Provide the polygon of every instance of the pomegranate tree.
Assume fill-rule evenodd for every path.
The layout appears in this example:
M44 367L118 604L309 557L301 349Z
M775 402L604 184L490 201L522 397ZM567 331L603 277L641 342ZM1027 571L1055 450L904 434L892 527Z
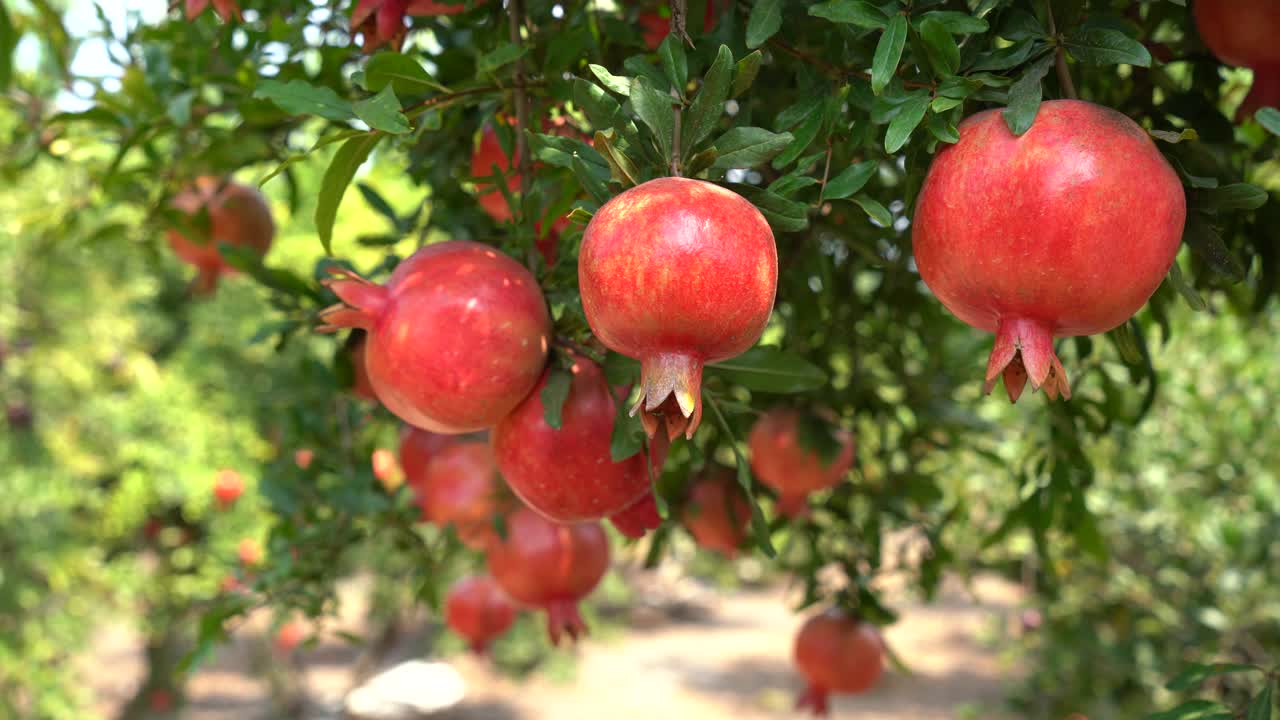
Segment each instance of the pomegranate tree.
M254 188L228 180L204 175L172 198L172 207L192 219L193 225L202 225L200 237L189 237L175 228L167 232L168 242L180 260L197 268L197 276L194 287L197 293L206 294L216 289L220 276L236 272L223 258L217 247L221 244L249 249L260 256L265 255L271 246L275 231L270 209L262 195ZM198 219L202 211L207 218L207 227Z
M707 468L692 480L681 517L683 523L699 546L717 551L730 558L735 557L741 544L746 537L752 513L750 503L737 483L732 471L722 467Z
M525 506L507 516L506 536L489 547L487 555L489 571L502 589L514 600L529 606L542 608L547 614L548 634L553 644L557 644L565 633L573 640L587 632L576 604L596 587L609 566L609 547L604 531L597 522L566 525L553 523Z
M804 623L796 637L794 649L794 662L808 684L796 703L797 709L809 709L817 716L825 716L829 713L828 694L833 692L854 694L864 692L874 686L882 675L884 650L883 643L875 626L858 620L847 613L833 609L812 617Z
M832 487L842 481L853 464L854 442L851 434L842 430L836 432L835 440L838 444L838 451L833 457L824 459L818 451L804 446L800 438L801 414L795 410L784 408L775 408L762 416L753 426L748 438L752 469L760 481L778 492L777 506L780 513L793 517L804 513L807 508L807 498L812 493Z
M443 527L452 524L462 543L474 549L482 550L496 538L495 521L508 510L509 503L492 450L485 441L458 442L440 451L428 464L418 495L424 519Z
M514 622L518 610L490 575L472 575L459 580L451 587L446 596L444 614L447 625L466 640L473 653L483 655L492 641L507 631Z
M641 361L641 393L632 413L639 411L647 434L652 438L664 422L669 439L682 433L691 438L702 418L701 379L704 364L733 357L750 348L760 336L770 316L775 296L778 267L774 238L766 219L751 203L731 191L703 181L673 177L653 180L627 190L600 207L586 228L579 257L579 279L583 307L592 331L608 348Z
M365 362L371 385L384 406L409 424L438 433L458 434L490 427L512 410L532 389L544 367L552 327L541 291L527 269L494 248L473 242L453 241L426 246L402 262L382 286L345 271L327 285L345 302L323 311L321 331L332 331L343 326L366 329Z
M1241 116L1249 116L1262 107L1280 107L1280 45L1275 41L1280 34L1280 4L1273 0L1196 0L1193 7L1197 27L1205 43L1224 63L1251 68L1254 74L1253 86L1238 110Z
M1016 402L1028 379L1052 398L1071 396L1067 376L1053 346L1053 338L1101 333L1124 323L1146 302L1168 272L1178 250L1186 214L1185 196L1178 177L1141 127L1115 110L1080 101L1060 100L1043 103L1032 127L1021 137L1012 135L999 111L980 112L960 125L960 141L941 150L931 166L917 201L912 235L916 262L926 285L954 315L971 326L997 334L986 372L986 393L1002 375L1010 399Z

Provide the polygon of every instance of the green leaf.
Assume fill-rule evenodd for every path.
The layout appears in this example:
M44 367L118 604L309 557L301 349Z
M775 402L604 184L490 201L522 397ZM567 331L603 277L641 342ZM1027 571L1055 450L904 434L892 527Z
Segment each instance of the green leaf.
M1050 54L1031 65L1010 89L1009 94L1008 106L1003 112L1003 116L1012 133L1019 136L1029 130L1034 121L1042 99L1042 82L1054 60L1054 56Z
M746 168L758 166L768 162L787 147L793 140L791 133L774 133L759 127L737 127L731 129L719 137L714 144L718 155L712 166L713 169Z
M1142 43L1117 30L1094 26L1081 28L1065 37L1063 43L1068 52L1077 60L1094 65L1127 64L1143 67L1150 67L1152 60L1150 53Z
M1200 699L1192 699L1184 702L1169 710L1148 715L1146 720L1198 720L1211 713L1217 713L1230 710L1218 702Z
M314 115L337 121L345 121L355 118L355 113L350 102L339 97L334 90L326 86L314 86L304 81L295 79L285 83L271 79L261 80L252 97L269 100L286 112L296 115Z
M781 10L782 0L757 0L749 16L746 32L746 44L749 49L758 48L763 44L779 30L781 25Z
M1272 712L1274 705L1273 693L1274 689L1274 682L1269 679L1267 684L1263 689L1252 701L1248 707L1245 720L1270 720L1272 716Z
M590 64L588 67L606 89L623 96L629 96L632 78L625 76L615 76L602 66L595 64Z
M639 77L632 83L631 94L631 103L641 121L651 130L657 141L663 158L670 158L674 123L673 98L650 85L647 78Z
M1179 264L1176 260L1171 266L1166 280L1184 299L1190 308L1198 313L1207 309L1206 303L1196 290L1190 284L1185 277Z
M492 72L524 56L527 51L527 46L504 42L493 50L481 56L477 64L477 71L483 74Z
M1205 207L1215 210L1252 210L1262 207L1267 201L1269 196L1266 191L1257 186L1244 183L1236 183L1216 188L1199 191L1195 193L1196 200Z
M716 399L712 396L704 394L705 403L710 407L720 429L729 440L729 444L735 457L737 470L736 479L749 501L752 509L751 526L758 545L768 558L776 558L777 552L772 544L768 526L754 494L754 485L749 463L739 447L739 442L728 423Z
M1150 130L1148 131L1151 136L1157 139L1173 144L1177 144L1184 141L1194 141L1199 139L1198 133L1193 129L1188 128L1177 132L1172 131Z
M930 117L926 125L931 134L939 141L948 144L955 144L961 139L957 127L941 115L935 115Z
M798 170L780 178L769 185L767 189L769 193L784 197L804 188L819 184L820 181L816 178L802 174Z
M618 403L611 435L610 446L610 457L615 462L619 462L637 454L643 449L644 430L638 418L630 416L629 411L630 403L629 399Z
M317 232L326 253L331 254L332 231L338 208L349 184L360 166L367 158L381 137L373 132L348 139L335 154L324 174L318 196L314 219Z
M580 184L597 203L602 204L611 199L605 180L600 177L579 154L574 154L571 163L571 167Z
M1232 673L1262 671L1258 666L1246 664L1220 663L1212 664L1192 664L1183 669L1165 685L1167 689L1176 692L1186 690L1200 685L1207 679Z
M395 96L394 87L390 84L386 84L382 90L372 97L354 103L353 108L357 117L374 129L393 134L402 134L407 133L412 129L407 119L403 113L399 99Z
M1255 113L1254 118L1262 127L1274 135L1280 136L1280 111L1273 107L1265 107L1260 109Z
M1230 252L1214 227L1203 213L1192 212L1188 214L1184 229L1183 240L1209 267L1220 274L1238 282L1245 278L1245 270L1238 259Z
M990 28L986 20L963 12L955 11L930 11L923 14L922 21L931 20L940 24L951 34L976 34L985 32Z
M905 46L908 27L907 17L897 14L890 20L877 45L873 59L871 85L874 94L879 95L888 84L896 72Z
M815 17L823 18L835 23L849 24L868 29L882 29L886 27L889 21L889 17L872 3L861 0L832 0L810 6L808 14Z
M862 189L878 169L878 161L869 160L851 165L829 180L821 195L823 200L847 198Z
M977 56L969 68L969 72L1001 71L1013 68L1023 64L1038 51L1042 51L1047 47L1043 44L1032 39L1027 39L1010 46L982 53Z
M703 78L702 86L690 105L684 119L682 142L682 155L687 156L697 144L708 137L715 128L724 111L734 70L734 63L732 53L727 46L721 45L715 60Z
M1142 355L1132 328L1130 320L1118 326L1107 333L1116 346L1125 362L1132 365L1136 365L1142 362Z
M621 105L601 88L578 77L574 82L574 102L585 114L593 129L598 131L612 129L616 129L628 143L634 143L636 139L636 128L622 111Z
M864 194L855 195L852 200L860 206L868 216L874 220L882 227L891 227L893 223L892 215L889 210L876 200Z
M731 94L733 98L738 97L750 88L758 74L763 57L760 51L756 50L737 62Z
M960 50L950 32L940 22L933 18L926 18L920 25L920 36L925 48L928 59L936 74L940 76L954 75L960 67Z
M191 117L191 110L195 95L194 91L186 91L174 95L169 101L166 107L166 114L175 125L180 127L189 124Z
M794 161L811 145L822 129L824 122L824 109L822 105L818 105L795 131L793 135L793 140L784 151L775 158L772 166L776 169L780 169Z
M17 42L17 34L11 20L9 13L4 4L0 4L0 91L6 91L11 81L13 52Z
M393 208L390 205L372 186L362 182L356 184L357 189L370 207L386 218L394 225L399 224L399 219Z
M430 89L448 93L448 88L435 81L417 60L407 55L393 52L382 52L369 59L364 70L364 88L370 92L378 93L390 84L398 95L403 96L422 93Z
M594 139L596 151L602 154L610 170L610 177L625 189L639 184L640 174L632 162L626 155L616 148L612 140L612 133L597 132Z
M891 120L886 133L885 142L886 152L895 153L903 147L909 139L912 133L922 120L928 109L931 99L927 91L918 91L902 104L899 113Z
M668 33L659 46L658 53L666 76L674 90L682 97L688 80L688 73L687 60L683 46L683 42L672 33Z
M708 372L719 376L727 381L757 392L788 394L809 392L823 388L827 383L827 376L825 372L801 356L773 347L760 346L751 349L736 358L709 364Z
M541 391L540 398L543 404L543 417L547 425L556 430L562 429L562 411L569 394L572 380L572 373L560 368L553 368L549 373L546 383Z

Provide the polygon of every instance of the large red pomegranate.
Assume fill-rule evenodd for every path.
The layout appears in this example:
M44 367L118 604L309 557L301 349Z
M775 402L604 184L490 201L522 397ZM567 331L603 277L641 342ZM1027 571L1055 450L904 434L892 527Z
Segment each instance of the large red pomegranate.
M462 542L473 549L483 550L492 541L496 540L495 520L506 513L510 506L491 448L484 442L473 441L457 443L440 451L428 464L418 495L425 519L442 527L452 524Z
M1193 6L1196 23L1202 38L1215 55L1225 63L1250 68L1254 71L1253 86L1237 112L1247 117L1262 107L1280 107L1280 45L1275 41L1280 34L1280 3L1275 0L1196 0Z
M405 22L406 16L426 17L458 14L466 10L466 2L452 3L443 3L432 0L356 0L350 23L353 33L360 33L363 37L362 49L367 53L387 43L395 50L399 50L407 33ZM477 6L486 0L477 0Z
M345 303L324 310L322 331L332 331L342 326L366 329L365 362L371 383L381 403L409 424L434 432L457 434L490 427L507 414L527 395L543 372L552 326L540 289L527 269L494 248L464 240L426 246L401 263L383 287L345 271L327 284Z
M642 453L614 463L609 452L617 405L602 370L590 360L574 356L569 394L562 407L560 429L552 428L545 420L542 392L550 375L550 369L525 400L493 429L491 438L501 472L510 487L529 507L555 522L568 523L602 519L624 510L649 492L649 479Z
M842 481L852 465L854 454L853 436L845 430L838 431L835 436L840 448L836 457L825 460L816 450L805 447L800 440L800 413L789 408L776 408L766 413L755 423L748 437L752 468L760 481L778 492L778 510L784 515L793 517L806 512L808 495L833 486Z
M223 469L216 474L213 492L219 509L229 509L244 492L244 480L238 472L230 469Z
M1104 333L1129 319L1159 286L1177 254L1185 219L1185 196L1178 177L1139 125L1111 109L1073 99L1043 102L1032 128L1020 137L1012 135L999 111L981 112L960 124L960 141L939 151L921 190L914 217L913 241L916 263L926 284L947 308L966 324L997 334L988 365L985 390L989 392L1002 374L1010 399L1016 402L1027 380L1053 398L1071 396L1067 376L1053 348L1053 338Z
M616 196L595 213L585 232L579 257L580 290L586 317L595 335L609 348L641 361L641 394L636 407L651 438L665 422L668 437L692 436L701 420L701 377L704 364L736 356L754 345L768 321L775 298L778 265L773 235L766 220L750 202L728 190L703 181L672 177L649 181Z
M733 472L720 466L706 469L692 480L687 499L681 515L682 521L699 546L719 552L730 558L735 557L741 544L746 537L751 518L751 506L736 481Z
M445 601L445 620L449 627L465 639L473 652L483 655L489 644L508 630L514 622L517 611L513 603L489 575L474 575L460 579L448 591Z
M555 524L526 507L521 507L507 517L506 537L490 546L487 554L489 571L502 589L513 599L526 605L543 608L547 614L549 638L556 645L564 633L574 640L587 631L576 604L594 590L609 566L609 547L603 530L598 523Z
M794 649L794 661L808 685L797 701L797 709L809 708L815 715L824 716L828 714L828 694L833 692L844 693L861 693L871 688L883 673L883 643L875 626L862 622L843 612L834 609L812 617L803 624L796 638Z
M267 254L274 236L275 228L270 209L262 195L254 188L224 179L207 176L197 178L192 184L173 197L172 206L178 211L194 219L203 208L207 216L207 236L189 239L174 228L166 232L168 241L178 258L198 269L195 292L206 294L216 289L219 277L237 272L221 258L218 248L220 243L249 249L261 256Z

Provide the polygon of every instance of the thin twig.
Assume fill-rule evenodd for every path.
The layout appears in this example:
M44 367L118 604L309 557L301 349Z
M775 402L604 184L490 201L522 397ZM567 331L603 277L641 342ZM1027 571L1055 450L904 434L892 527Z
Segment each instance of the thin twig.
M822 198L825 192L825 187L828 181L833 151L833 146L832 139L829 135L826 142L825 160L824 169L820 187L820 191L819 198Z
M427 110L467 96L479 94L501 92L524 92L530 89L544 87L546 82L534 81L534 82L505 86L491 85L460 90L430 98L409 109L409 112Z
M682 103L679 98L683 96L684 88L676 88L675 105L673 123L672 146L670 161L670 175L679 177L681 173ZM693 43L687 32L686 26L687 14L687 0L670 0L670 8L672 17L671 32L679 42L693 48Z
M1058 35L1052 9L1052 0L1045 0L1045 3L1050 34L1055 44L1055 63L1061 91L1065 97L1072 99L1079 99L1066 61L1066 55L1062 37Z
M865 71L853 69L844 69L831 64L821 59L808 54L774 37L768 41L769 45L785 53L814 66L839 79L846 79L850 77L856 77L866 80L871 80L871 74ZM905 88L920 88L931 89L935 87L930 83L902 79Z
M524 60L522 56L516 59L514 68L516 85L515 98L517 126L517 166L521 179L521 205L528 194L531 180L529 152L525 132L529 125L529 109ZM510 42L517 47L522 47L523 0L507 0L509 35Z

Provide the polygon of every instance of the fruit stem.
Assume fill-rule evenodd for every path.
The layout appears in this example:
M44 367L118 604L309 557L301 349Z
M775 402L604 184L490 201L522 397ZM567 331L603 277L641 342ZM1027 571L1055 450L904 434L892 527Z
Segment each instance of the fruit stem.
M1065 98L1079 99L1066 61L1066 55L1062 37L1058 36L1055 21L1052 10L1052 0L1045 0L1050 36L1054 38L1055 46L1055 63L1061 91Z
M1011 401L1016 403L1029 378L1034 389L1043 388L1050 399L1056 399L1060 393L1064 399L1070 399L1071 393L1066 373L1053 348L1053 334L1050 328L1042 322L1025 318L1002 318L998 326L994 347L990 356L984 386L984 393L990 394L998 377L1003 376L1005 387Z

